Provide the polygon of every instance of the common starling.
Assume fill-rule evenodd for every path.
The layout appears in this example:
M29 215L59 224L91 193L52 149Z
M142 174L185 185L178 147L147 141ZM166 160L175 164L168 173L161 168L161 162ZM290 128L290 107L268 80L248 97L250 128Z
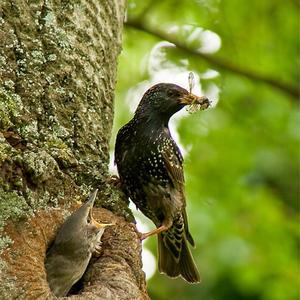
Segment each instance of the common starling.
M168 122L172 115L187 105L198 105L202 109L209 107L209 101L207 97L198 97L177 85L168 83L160 83L150 88L143 96L135 112L133 119L119 130L116 141L115 152L115 158L122 187L125 193L147 217L153 221L157 228L142 235L142 239L154 234L158 234L158 267L160 272L172 277L182 276L188 282L195 283L200 281L200 276L188 246L187 241L194 247L194 240L189 232L186 211L186 204L184 188L183 158L178 147L172 138L168 126Z
M72 214L63 224L58 233L52 246L47 253L45 264L47 275L47 280L52 291L57 297L62 296L66 296L71 288L83 275L87 267L93 252L98 251L100 246L100 240L106 226L113 225L111 224L100 224L92 217L92 209L96 197L97 189L90 194L88 201Z

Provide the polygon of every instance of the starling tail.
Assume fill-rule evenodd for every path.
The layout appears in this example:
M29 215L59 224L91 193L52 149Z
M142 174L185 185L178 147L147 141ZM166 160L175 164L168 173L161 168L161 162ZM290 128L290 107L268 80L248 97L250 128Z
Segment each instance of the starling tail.
M158 267L160 272L166 274L171 277L178 277L180 274L188 283L196 283L200 282L200 276L191 253L188 247L186 233L185 231L186 229L182 216L180 216L179 219L173 221L172 227L166 231L158 234ZM194 246L194 242L191 238L190 243ZM189 239L191 237L189 234Z
M181 275L187 282L192 283L200 283L200 276L192 256L188 247L187 242L185 236L182 240L181 245L181 253L178 261L174 259L174 256L166 246L163 240L163 232L158 235L158 267L160 273L164 273L170 277L175 278Z

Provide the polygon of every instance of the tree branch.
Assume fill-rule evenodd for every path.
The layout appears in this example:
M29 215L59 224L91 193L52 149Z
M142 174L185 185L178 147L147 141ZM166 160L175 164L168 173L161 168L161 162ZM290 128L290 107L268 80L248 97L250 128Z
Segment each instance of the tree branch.
M198 58L201 58L217 68L234 73L255 81L260 81L264 83L268 84L273 87L290 96L294 101L299 101L300 97L300 90L297 86L293 86L278 79L270 77L266 75L260 74L251 70L245 69L233 64L232 63L221 58L214 57L214 56L202 53L194 49L189 48L189 47L180 41L159 28L155 28L139 20L128 20L125 26L128 27L143 31L156 37L160 39L165 40L175 45L179 49L187 53L191 56L194 56Z

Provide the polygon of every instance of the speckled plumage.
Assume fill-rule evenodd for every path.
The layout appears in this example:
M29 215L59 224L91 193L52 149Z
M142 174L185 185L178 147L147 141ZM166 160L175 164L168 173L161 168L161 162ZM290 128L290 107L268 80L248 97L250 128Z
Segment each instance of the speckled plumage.
M200 282L200 277L187 244L188 240L194 247L194 242L189 232L185 208L186 204L184 189L183 159L178 147L172 138L168 126L169 118L187 104L207 104L209 100L205 97L198 97L191 94L186 90L174 84L161 83L154 86L145 93L136 111L133 119L119 130L117 137L115 151L115 158L122 186L126 194L146 216L153 221L157 229L146 234L145 237L158 233L159 271L165 273L172 278L180 275L189 282Z

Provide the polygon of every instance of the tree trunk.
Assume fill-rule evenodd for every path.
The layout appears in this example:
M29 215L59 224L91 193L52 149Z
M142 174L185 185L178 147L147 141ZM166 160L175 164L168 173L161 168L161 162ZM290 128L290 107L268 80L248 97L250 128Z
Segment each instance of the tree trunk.
M76 206L76 202L84 200L92 186L99 189L97 206L105 207L96 209L96 219L105 222L116 222L116 226L108 228L103 236L103 253L100 258L92 260L81 282L79 294L70 296L74 299L147 299L144 274L141 270L141 247L135 227L130 222L132 218L122 194L108 184L109 141L113 117L113 93L115 85L117 58L121 48L121 33L125 7L125 0L114 1L78 0L69 1L61 0L12 1L2 0L0 6L0 195L0 227L1 232L0 247L0 299L49 299L54 298L47 284L44 262L46 250L54 238L58 228Z

